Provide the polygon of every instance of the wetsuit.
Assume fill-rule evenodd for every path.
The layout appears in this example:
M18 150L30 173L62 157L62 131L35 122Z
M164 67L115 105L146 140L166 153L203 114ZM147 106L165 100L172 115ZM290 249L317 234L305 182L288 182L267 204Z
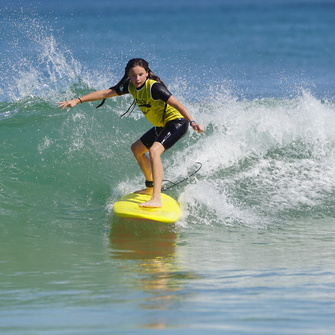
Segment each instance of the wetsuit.
M129 93L133 96L137 104L145 116L154 126L140 138L143 144L149 149L154 142L159 142L164 146L165 150L173 146L179 139L185 135L188 129L188 121L180 114L178 110L167 104L167 101L170 97L172 95L165 86L161 83L151 79L147 79L145 83L141 87L137 88L129 80L123 85L114 88L117 94L121 95Z

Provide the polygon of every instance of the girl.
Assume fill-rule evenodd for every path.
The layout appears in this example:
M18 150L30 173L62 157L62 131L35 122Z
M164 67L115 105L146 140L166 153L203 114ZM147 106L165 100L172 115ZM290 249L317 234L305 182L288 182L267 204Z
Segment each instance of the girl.
M57 103L61 109L71 108L80 103L104 99L98 107L102 105L105 99L129 93L134 97L134 101L149 121L154 126L130 147L146 179L146 188L136 192L151 195L151 199L139 205L143 207L162 207L161 198L161 193L163 174L163 168L161 160L161 156L164 152L175 144L179 139L185 135L188 129L188 124L196 131L201 134L204 130L204 127L193 120L190 114L187 110L168 90L163 82L150 70L148 62L140 58L130 59L125 69L125 74L118 84L106 90L100 90L78 98ZM149 151L149 157L145 154Z

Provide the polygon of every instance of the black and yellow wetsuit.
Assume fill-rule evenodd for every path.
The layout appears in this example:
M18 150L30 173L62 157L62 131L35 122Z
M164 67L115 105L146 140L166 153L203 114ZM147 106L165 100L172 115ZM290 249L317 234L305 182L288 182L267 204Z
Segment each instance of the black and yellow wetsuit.
M148 79L141 87L137 88L128 80L125 84L115 88L118 95L123 95L129 93L133 96L136 103L147 119L154 127L144 134L141 138L142 143L149 149L154 142L159 142L167 149L176 143L181 137L185 135L188 129L188 121L182 116L178 110L168 104L167 101L170 97L172 95L166 87L161 83L152 79Z

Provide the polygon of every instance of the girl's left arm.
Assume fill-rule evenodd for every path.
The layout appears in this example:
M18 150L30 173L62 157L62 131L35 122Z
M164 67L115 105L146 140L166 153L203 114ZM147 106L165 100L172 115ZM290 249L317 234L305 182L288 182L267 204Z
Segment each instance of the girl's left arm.
M200 124L198 124L192 117L184 105L172 95L171 95L167 101L167 103L179 111L183 116L190 124L190 125L193 129L199 133L205 132L203 131L205 130L204 127Z

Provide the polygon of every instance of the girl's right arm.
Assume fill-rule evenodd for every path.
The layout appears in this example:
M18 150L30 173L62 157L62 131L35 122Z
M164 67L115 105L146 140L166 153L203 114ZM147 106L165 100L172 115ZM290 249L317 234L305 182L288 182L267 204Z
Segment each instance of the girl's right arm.
M82 103L86 102L99 100L106 99L112 97L118 96L118 95L114 89L109 89L105 90L102 90L93 92L86 95L85 96L76 98L77 99L62 101L64 102L58 102L58 107L62 109L75 107L78 103Z

